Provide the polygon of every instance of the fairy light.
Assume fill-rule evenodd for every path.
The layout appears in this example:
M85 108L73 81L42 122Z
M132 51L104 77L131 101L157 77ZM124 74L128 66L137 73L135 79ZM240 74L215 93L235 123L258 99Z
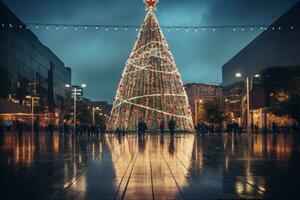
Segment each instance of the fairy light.
M268 27L272 30L292 29L292 31L295 27L294 25L284 26L275 26L269 27L269 25L221 25L217 26L213 25L213 26L209 25L205 26L189 25L176 25L172 26L169 25L165 26L161 26L161 28L166 29L169 33L172 29L178 31L183 30L186 32L191 31L198 32L198 30L204 30L202 31L208 30L215 31L219 30L223 31L228 30L234 31L239 30L246 31L263 30L267 30L267 26ZM73 26L74 30L80 29L87 30L90 28L94 28L94 30L98 30L101 26L105 31L105 28L111 28L111 30L124 30L126 31L130 29L135 29L133 30L138 31L138 26L135 25L131 26L122 25L108 24L101 25L81 24L67 24L61 23L57 24L45 23L34 23L28 22L30 23L24 23L29 27L30 27L38 29L44 29L42 28L49 30L52 26L55 30L58 27L68 27L72 28ZM2 23L2 27L6 26L12 28L13 24L6 24ZM14 24L15 28L16 27L20 26L18 24ZM26 29L26 26L19 27L22 28ZM75 26L77 29L74 28Z
M174 117L179 129L186 130L191 130L193 127L193 123L187 97L181 78L180 74L177 69L175 62L158 23L152 9L149 9L132 51L128 58L120 80L110 117L108 125L108 130L114 130L118 128L131 130L136 128L138 121L140 117L147 121L149 129L154 129L157 125L157 120L162 119L166 121ZM167 32L171 31L171 27L166 27ZM189 31L189 28L185 27L184 31ZM137 31L137 27L130 27ZM180 27L176 27L175 30L180 30ZM168 84L175 84L172 87ZM196 29L190 28L191 31ZM149 32L145 31L146 28Z

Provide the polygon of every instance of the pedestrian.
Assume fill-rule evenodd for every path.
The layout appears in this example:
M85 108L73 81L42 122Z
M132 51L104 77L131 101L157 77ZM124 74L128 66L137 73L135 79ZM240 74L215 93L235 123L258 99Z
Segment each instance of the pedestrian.
M142 134L142 130L143 122L141 121L139 121L138 126L138 136L141 136Z
M23 132L23 125L21 121L17 120L16 123L16 127L19 135L21 135Z
M160 123L160 127L161 135L163 135L165 127L165 122L162 120Z
M144 122L142 122L142 128L143 138L145 135L145 133L147 129L147 124Z
M170 131L170 135L173 136L174 135L174 131L176 124L176 123L173 118L169 121L168 126Z

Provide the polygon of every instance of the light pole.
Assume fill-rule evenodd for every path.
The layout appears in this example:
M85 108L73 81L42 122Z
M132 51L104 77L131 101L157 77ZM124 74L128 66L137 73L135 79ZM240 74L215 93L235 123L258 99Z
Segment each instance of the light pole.
M32 133L34 130L34 108L35 100L41 99L37 96L32 96L28 95L27 97L26 95L26 98L31 100L31 123Z
M94 126L95 124L95 111L98 110L96 111L101 111L102 109L101 108L97 106L98 107L93 107L92 110L93 124Z
M198 109L198 103L200 103L200 109L202 109L202 105L203 101L202 99L196 99L195 102L195 123L197 126L198 122L198 116L199 112L198 114L199 107Z
M251 132L250 131L251 121L250 117L251 119L250 112L250 97L249 99L250 94L249 79L248 75L246 78L246 93L247 109L247 133ZM235 77L240 78L242 77L242 74L241 73L237 73L236 72ZM259 74L255 74L255 75L253 76L257 78L261 76Z
M74 102L73 100L73 119L74 133L76 129L76 124L77 108L77 88L80 86L67 84L64 86L67 88L72 88ZM86 86L86 84L81 84L81 88L85 88Z

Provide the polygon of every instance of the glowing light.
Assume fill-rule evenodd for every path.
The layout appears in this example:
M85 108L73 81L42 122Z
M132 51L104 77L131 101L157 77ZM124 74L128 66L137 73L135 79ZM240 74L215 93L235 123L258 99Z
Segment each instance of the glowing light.
M239 78L243 76L242 75L241 73L237 73L236 72L235 77Z

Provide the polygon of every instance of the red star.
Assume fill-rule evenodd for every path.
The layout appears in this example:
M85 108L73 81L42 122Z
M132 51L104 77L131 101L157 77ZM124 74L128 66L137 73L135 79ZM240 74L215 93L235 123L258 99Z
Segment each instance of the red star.
M158 2L158 0L144 0L144 2L146 5L146 10L148 10L151 9L149 10L156 9L156 5Z

